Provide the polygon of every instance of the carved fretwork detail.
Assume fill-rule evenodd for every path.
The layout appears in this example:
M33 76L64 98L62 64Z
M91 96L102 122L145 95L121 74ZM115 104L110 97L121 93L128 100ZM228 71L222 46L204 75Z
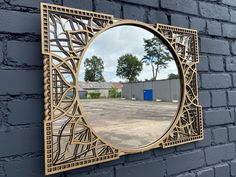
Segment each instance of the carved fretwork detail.
M202 112L202 108L199 104L198 97L197 72L196 66L199 61L198 56L198 50L197 35L196 31L185 29L173 27L165 25L157 25L156 27L159 32L168 40L173 47L180 60L182 67L184 75L184 85L185 89L184 100L184 104L181 110L179 118L174 128L167 137L163 140L162 145L164 147L174 146L174 145L196 140L203 138L203 131Z
M95 134L88 125L81 111L78 98L78 90L76 84L80 61L88 43L96 33L108 25L113 23L113 17L108 15L100 15L96 13L92 13L60 7L61 8L45 4L42 4L43 39L43 50L45 61L44 65L45 79L45 117L45 130L46 138L45 142L46 160L46 173L51 174L58 172L89 165L118 158L118 149L112 147L104 142L98 137Z
M159 24L153 25L135 21L114 19L112 15L103 14L75 9L51 4L41 3L42 52L44 56L44 74L45 118L44 122L45 148L45 171L47 175L108 161L118 159L120 155L139 152L162 146L162 148L199 140L203 138L203 133L202 110L198 98L197 74L198 52L197 34L195 30L191 30ZM78 78L79 70L82 58L90 43L95 37L105 30L120 24L133 24L148 29L160 37L172 48L175 55L176 62L179 66L182 79L182 97L178 112L172 125L165 135L154 143L142 149L134 151L124 151L115 147L104 141L95 133L83 114L81 109L78 92Z

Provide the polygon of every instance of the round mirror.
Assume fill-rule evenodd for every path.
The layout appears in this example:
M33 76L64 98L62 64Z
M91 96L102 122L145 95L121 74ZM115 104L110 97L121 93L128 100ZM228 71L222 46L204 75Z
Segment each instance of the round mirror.
M79 77L79 92L80 102L83 114L95 131L102 139L116 147L124 149L136 149L144 147L151 144L164 135L174 120L177 113L181 96L180 78L175 59L170 51L160 38L153 33L140 27L129 25L124 25L111 28L96 37L87 49L80 65Z

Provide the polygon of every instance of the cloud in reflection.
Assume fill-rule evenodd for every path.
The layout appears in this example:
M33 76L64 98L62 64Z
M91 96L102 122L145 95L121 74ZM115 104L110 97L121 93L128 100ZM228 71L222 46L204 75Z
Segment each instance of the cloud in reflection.
M80 67L79 80L84 81L85 68L84 67L84 62L86 58L90 58L95 55L103 59L104 63L104 70L103 75L106 81L108 82L112 81L113 82L125 81L116 75L117 61L119 57L128 53L136 56L140 61L145 54L144 49L144 43L143 39L150 39L154 37L153 33L150 32L142 28L134 26L124 25L125 26L120 26L112 28L104 32L94 39L94 40L88 48L84 55L83 60ZM171 73L177 74L178 72L176 65L174 60L169 62L167 68L160 71L157 77L157 80L163 79L167 79L168 75ZM152 79L152 73L151 66L144 64L143 69L138 78L138 80L143 81L146 79Z

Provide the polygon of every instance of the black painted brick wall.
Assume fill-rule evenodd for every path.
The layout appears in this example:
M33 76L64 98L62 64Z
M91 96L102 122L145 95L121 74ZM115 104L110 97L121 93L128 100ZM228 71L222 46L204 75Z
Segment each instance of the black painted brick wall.
M200 100L203 107L204 114L205 140L198 142L166 149L156 149L140 154L123 156L118 160L55 175L55 177L165 177L231 177L236 176L236 118L236 56L236 0L231 0L48 0L44 1L82 9L113 14L115 17L135 19L151 23L161 23L196 29L199 31L200 58L199 71L199 88ZM44 164L43 157L43 91L42 58L40 51L40 23L39 6L40 0L0 0L0 129L0 177L43 177Z

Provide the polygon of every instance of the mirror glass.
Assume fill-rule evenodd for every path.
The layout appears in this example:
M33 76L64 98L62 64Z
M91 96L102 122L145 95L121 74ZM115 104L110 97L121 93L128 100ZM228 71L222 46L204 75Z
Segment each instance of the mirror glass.
M129 25L124 25L111 28L97 36L88 47L80 64L80 69L78 77L79 93L81 108L84 116L95 131L102 139L118 148L129 149L137 149L148 145L158 140L166 132L173 121L178 110L181 93L180 80L177 66L174 58L166 45L156 36L151 32L140 27Z

